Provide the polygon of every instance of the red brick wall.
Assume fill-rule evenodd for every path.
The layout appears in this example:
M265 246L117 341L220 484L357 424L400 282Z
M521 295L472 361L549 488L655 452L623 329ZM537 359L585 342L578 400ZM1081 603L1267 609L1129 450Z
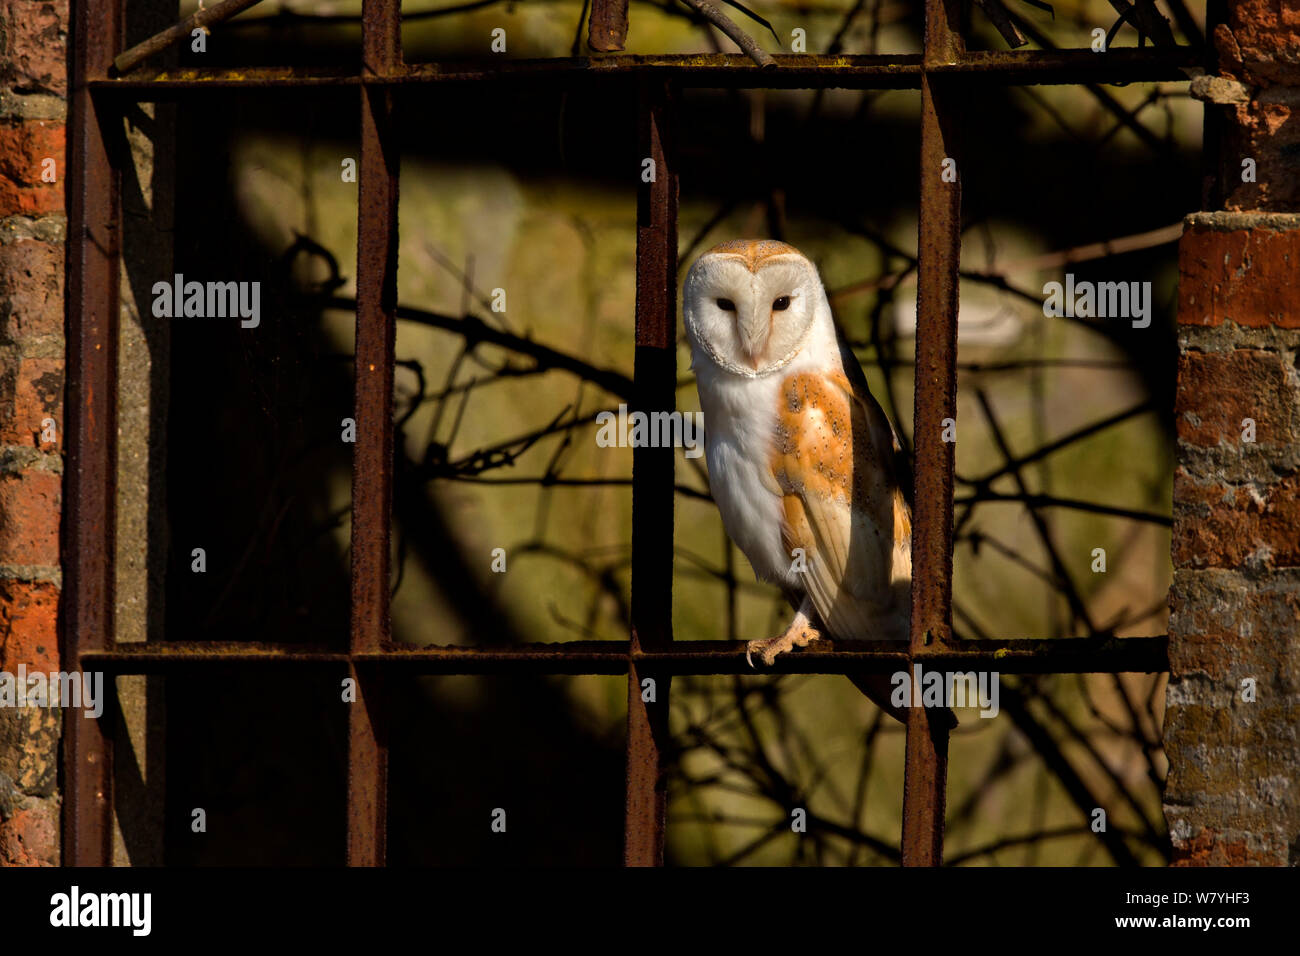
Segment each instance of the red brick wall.
M1270 213L1203 213L1189 218L1180 247L1179 365L1176 413L1178 437L1174 495L1171 679L1167 696L1165 739L1171 765L1164 802L1177 862L1185 865L1292 864L1300 847L1300 752L1300 470L1300 216ZM1245 418L1255 421L1254 442L1243 440Z
M1171 606L1169 683L1164 740L1171 763L1164 801L1177 865L1293 865L1300 861L1300 469L1300 214L1300 181L1294 158L1300 147L1300 88L1300 8L1273 0L1237 0L1228 4L1228 20L1213 33L1220 69L1208 110L1220 112L1223 140L1215 164L1226 210L1189 216L1180 246L1179 353ZM1255 161L1254 182L1241 174L1246 159ZM1246 418L1254 422L1254 442L1244 439Z
M64 353L64 194L67 2L0 0L0 671L59 670L56 624L60 584L59 525L61 508ZM0 865L58 864L59 810L57 787L59 716L54 710L0 708ZM54 158L56 183L43 180L45 158ZM53 420L55 441L44 440L46 419Z
M1226 107L1226 129L1219 156L1225 209L1287 211L1300 210L1300 180L1292 158L1300 144L1300 125L1293 116L1298 81L1296 73L1300 55L1300 6L1292 0L1228 0L1227 22L1216 27L1213 38L1221 76L1244 86L1242 100ZM1242 181L1242 159L1253 158L1260 169L1254 183Z

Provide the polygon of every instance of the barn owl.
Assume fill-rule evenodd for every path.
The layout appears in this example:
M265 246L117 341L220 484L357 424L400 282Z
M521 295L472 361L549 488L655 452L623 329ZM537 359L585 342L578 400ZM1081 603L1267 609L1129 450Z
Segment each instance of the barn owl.
M857 359L837 338L829 303L815 266L794 247L774 240L736 240L719 245L698 257L683 286L683 310L706 428L706 459L712 492L731 540L746 554L757 576L780 586L797 610L787 629L773 639L749 641L747 653L770 665L778 655L827 637L842 640L907 640L911 581L911 512L898 480L903 467L897 439L884 412L871 395ZM867 695L898 717L898 709L887 704L889 682L883 676L855 680Z

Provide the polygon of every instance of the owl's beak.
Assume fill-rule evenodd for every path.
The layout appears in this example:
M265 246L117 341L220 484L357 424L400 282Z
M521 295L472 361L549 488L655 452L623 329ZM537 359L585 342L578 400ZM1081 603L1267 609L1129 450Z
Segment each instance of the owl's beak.
M737 329L741 347L753 368L757 370L764 355L771 330L771 317L756 310L751 310L737 316Z

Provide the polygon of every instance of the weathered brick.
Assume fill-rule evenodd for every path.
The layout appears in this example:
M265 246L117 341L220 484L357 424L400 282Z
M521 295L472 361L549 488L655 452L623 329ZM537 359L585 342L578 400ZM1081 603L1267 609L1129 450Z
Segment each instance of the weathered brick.
M1288 866L1288 849L1284 841L1275 838L1269 839L1272 835L1221 828L1201 827L1189 838L1174 837L1176 856L1173 866Z
M37 670L48 673L59 670L57 623L59 588L50 582L32 582L0 578L0 670L14 672L19 664L25 664L29 670Z
M1237 485L1211 480L1195 480L1183 467L1175 470L1174 487L1175 519L1173 533L1173 559L1176 567L1200 568L1205 567L1236 568L1249 566L1275 568L1300 566L1300 475L1293 474L1272 482L1265 480L1247 485Z
M41 336L62 335L64 319L63 281L64 255L63 245L32 240L23 240L0 246L0 341L19 342Z
M63 358L21 357L0 353L0 444L53 449L57 445L42 441L43 422L50 418L55 422L55 440L62 436L62 406L64 382L64 363Z
M59 565L59 534L61 503L61 477L38 468L0 474L0 564L54 566Z
M65 126L58 122L35 120L0 120L0 216L18 215L37 216L63 209L63 163L66 147ZM42 180L43 161L53 158L58 181L51 183Z
M1255 91L1251 102L1224 108L1230 120L1222 147L1221 169L1234 178L1242 155L1258 159L1260 184L1234 188L1228 179L1229 206L1238 201L1288 213L1215 213L1190 216L1180 246L1180 360L1175 406L1178 437L1172 537L1174 580L1170 595L1170 678L1167 686L1164 737L1170 764L1163 801L1177 865L1288 865L1300 830L1300 797L1294 785L1300 748L1300 570L1300 474L1295 457L1300 421L1300 388L1294 363L1300 312L1294 304L1296 268L1300 265L1300 217L1290 214L1300 200L1291 171L1298 140L1289 102L1265 102L1269 91ZM1245 71L1267 61L1274 51L1249 50L1237 61ZM1242 419L1256 421L1256 445L1242 443ZM1244 682L1253 681L1254 700L1243 700Z
M1226 22L1217 25L1214 36L1215 46L1220 56L1221 69L1226 74L1251 83L1294 82L1295 71L1300 62L1300 9L1293 4L1276 0L1235 0L1225 6Z
M1293 443L1300 428L1300 381L1293 366L1282 353L1259 350L1239 349L1225 353L1186 352L1180 356L1175 404L1177 435L1180 440L1206 447L1221 445L1242 446L1243 420L1249 418L1255 421L1255 443L1270 445L1288 445Z
M1175 674L1202 674L1213 681L1223 682L1225 697L1235 694L1241 677L1253 676L1280 695L1300 693L1300 665L1278 665L1279 661L1300 661L1300 573L1280 572L1256 577L1230 571L1177 569L1170 602L1171 611L1170 628L1180 636L1170 649L1170 666Z
M0 0L0 22L5 26L0 32L0 81L19 92L44 92L66 95L67 89L66 74L68 5L66 0Z
M1286 800L1292 788L1288 770L1295 750L1295 734L1279 738L1277 731L1286 731L1287 725L1279 720L1281 708L1275 705L1270 713L1262 713L1263 704L1238 703L1232 711L1194 706L1174 707L1167 724L1194 744L1183 747L1177 768L1171 767L1165 795L1174 805L1199 807L1206 815L1206 822L1221 825L1247 825L1268 816L1270 810Z
M1300 147L1300 117L1294 100L1286 90L1281 92L1282 99L1270 101L1271 91L1264 90L1249 102L1229 107L1235 120L1224 138L1220 174L1224 189L1223 205L1226 210L1291 211L1300 203L1300 177L1296 176L1295 156ZM1242 179L1246 159L1253 168L1253 176L1249 182Z
M60 815L58 798L51 797L38 800L29 800L9 818L0 822L0 866L59 866L59 825Z
M1295 279L1300 266L1300 229L1275 229L1262 226L1243 229L1221 229L1190 221L1178 246L1180 272L1178 322L1185 325L1218 325L1228 320L1242 326L1300 328L1300 308L1296 308Z
M47 673L59 670L57 627L61 480L57 447L41 440L42 420L53 419L61 440L65 357L63 352L64 196L68 0L0 0L0 463L0 670L28 669ZM55 708L0 708L0 865L59 865L59 739L62 714ZM46 159L54 160L55 182L45 181Z
M1300 204L1300 184L1295 158L1300 147L1300 123L1294 86L1300 63L1300 22L1295 4L1264 0L1237 0L1225 6L1228 22L1216 25L1214 39L1222 76L1241 82L1250 94L1244 101L1220 107L1229 121L1223 124L1219 153L1219 174L1223 189L1223 207L1228 210L1250 210L1295 211ZM1252 182L1242 182L1242 160L1252 159L1256 174Z

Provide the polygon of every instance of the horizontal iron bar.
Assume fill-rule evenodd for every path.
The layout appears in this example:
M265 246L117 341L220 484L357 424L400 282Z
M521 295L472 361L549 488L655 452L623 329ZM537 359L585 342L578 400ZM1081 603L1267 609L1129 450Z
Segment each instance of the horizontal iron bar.
M1016 85L1056 85L1074 83L1115 84L1119 83L1169 81L1191 79L1190 71L1202 72L1204 53L1192 47L1157 49L1124 48L1100 54L1088 49L1067 49L1040 51L969 51L955 57L949 62L928 65L927 72L933 75L959 75L969 79Z
M348 652L311 644L196 641L183 642L118 643L109 651L86 651L79 656L83 669L102 668L120 673L146 673L194 664L276 664L281 663L335 665L347 665L350 660ZM155 670L129 670L138 664Z
M385 76L372 76L325 68L290 68L168 69L142 70L127 77L95 80L89 85L95 93L116 92L141 100L160 92L281 88L286 89L361 85L404 85L509 82L536 83L551 80L565 85L602 77L667 78L684 87L721 88L811 88L918 89L923 66L919 55L776 55L777 69L761 70L742 54L703 54L699 55L628 55L408 64ZM1186 69L1200 65L1198 52L1181 46L1172 50L1126 49L1099 54L1084 50L1010 52L992 51L969 53L929 69L934 73L1016 85L1149 82L1187 79Z
M187 644L157 643L118 645L113 651L92 651L81 654L81 668L119 673L161 673L195 666L292 664L346 666L349 662L407 669L413 673L448 674L530 673L539 674L626 674L629 661L675 674L733 674L882 672L907 667L910 657L902 642L855 642L824 650L805 649L778 658L774 667L748 666L744 641L680 641L669 649L631 653L628 642L575 641L495 647L390 645L382 650L351 655L308 645L224 643ZM984 669L1013 674L1048 673L1156 673L1168 670L1167 636L1122 638L1110 637L973 641L923 647L913 657L926 669Z

